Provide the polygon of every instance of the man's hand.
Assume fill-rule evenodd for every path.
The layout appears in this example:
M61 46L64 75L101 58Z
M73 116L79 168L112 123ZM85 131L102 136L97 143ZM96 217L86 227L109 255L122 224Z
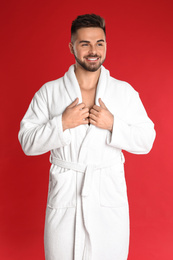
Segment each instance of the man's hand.
M101 99L102 98L99 98L99 102L100 106L94 105L93 107L90 111L89 118L89 122L94 125L100 128L110 130L112 133L114 117L113 116L107 108Z
M85 105L84 103L78 104L79 100L77 97L76 100L66 108L62 115L62 121L63 131L65 131L67 129L73 128L78 126L82 124L88 124L89 122L88 118L89 114L89 109L85 107Z

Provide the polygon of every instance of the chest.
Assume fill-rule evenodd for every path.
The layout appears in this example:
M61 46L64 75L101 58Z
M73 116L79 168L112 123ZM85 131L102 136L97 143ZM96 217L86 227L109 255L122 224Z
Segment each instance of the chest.
M90 109L94 106L95 102L95 100L96 90L94 89L90 90L86 90L88 91L81 90L82 98L82 102L85 103L86 107L88 107Z

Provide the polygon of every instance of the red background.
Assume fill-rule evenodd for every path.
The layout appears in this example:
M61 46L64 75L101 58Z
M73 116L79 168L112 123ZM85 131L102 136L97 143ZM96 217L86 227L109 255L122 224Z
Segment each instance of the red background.
M155 124L157 135L153 150L147 155L134 155L126 153L126 176L130 208L131 234L129 260L173 260L173 194L172 135L173 131L172 120L173 74L173 0L156 1L152 0L141 1L137 0L125 1L97 1L49 1L43 0L35 1L31 0L25 1L20 0L16 1L1 1L0 15L1 23L1 95L0 110L1 116L0 139L0 172L0 259L6 260L11 259L16 260L23 259L44 260L43 235L45 211L47 194L49 165L48 154L34 157L26 157L22 151L17 138L20 122L35 92L46 82L63 76L74 60L68 49L71 22L77 15L94 12L101 15L106 19L107 27L107 37L108 47L107 58L104 64L110 71L112 76L129 82L139 93L149 115Z

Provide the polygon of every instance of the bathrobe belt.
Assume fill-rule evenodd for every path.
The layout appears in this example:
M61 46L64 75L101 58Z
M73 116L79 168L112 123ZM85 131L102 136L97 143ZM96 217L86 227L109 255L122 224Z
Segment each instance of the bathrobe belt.
M81 194L82 198L82 207L84 224L86 232L86 241L84 254L83 259L88 260L92 260L92 246L90 234L90 224L88 219L89 209L88 211L89 202L87 199L90 193L90 190L92 186L94 171L101 169L110 167L116 164L117 163L124 163L124 157L122 153L121 152L121 157L115 158L104 163L96 164L98 165L91 164L85 165L85 164L70 162L64 161L58 158L52 156L50 157L50 161L51 163L59 166L60 167L79 172L84 173L84 180ZM74 260L79 260L82 258L81 257L78 253L78 244L75 243L74 254ZM76 218L78 214L79 213L76 213Z
M75 171L80 172L85 174L84 179L82 191L81 195L83 196L81 197L85 197L89 196L90 190L92 183L92 179L94 171L105 168L108 168L114 165L118 162L119 163L124 163L125 160L123 155L121 152L121 158L115 158L104 163L96 164L89 164L87 165L79 163L70 162L61 160L61 159L51 156L50 158L50 162L60 167L69 169Z

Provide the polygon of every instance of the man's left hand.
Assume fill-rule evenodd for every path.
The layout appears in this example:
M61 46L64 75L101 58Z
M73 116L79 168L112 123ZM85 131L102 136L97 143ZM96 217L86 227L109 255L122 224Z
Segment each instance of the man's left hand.
M102 98L99 98L99 102L100 106L94 105L90 111L89 116L89 122L94 125L100 128L105 129L106 129L112 132L113 126L114 117L111 113L107 108L101 99Z

